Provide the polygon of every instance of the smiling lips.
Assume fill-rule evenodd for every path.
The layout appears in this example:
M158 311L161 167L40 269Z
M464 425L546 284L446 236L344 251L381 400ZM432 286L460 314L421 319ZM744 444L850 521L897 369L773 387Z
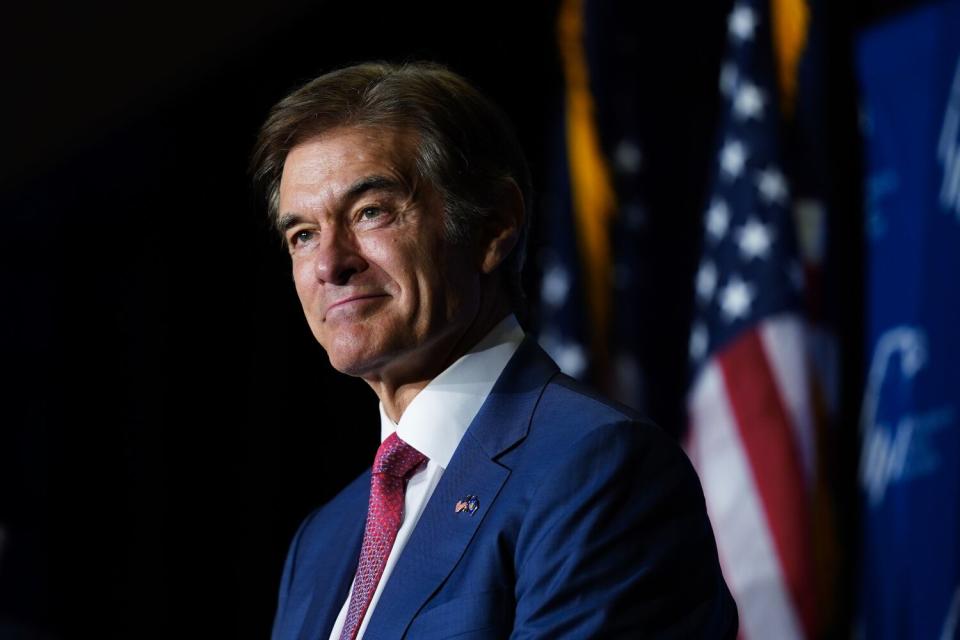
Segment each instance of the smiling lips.
M360 294L345 297L335 302L328 306L324 315L325 319L331 312L337 309L345 311L350 308L356 306L361 305L368 301L388 296L386 294Z

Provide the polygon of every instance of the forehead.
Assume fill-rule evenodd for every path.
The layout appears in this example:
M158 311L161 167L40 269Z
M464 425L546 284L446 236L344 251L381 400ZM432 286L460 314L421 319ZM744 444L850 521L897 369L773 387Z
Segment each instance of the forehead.
M415 164L415 146L412 134L391 129L374 130L369 128L341 128L307 139L293 147L285 160L280 186L280 199L281 211L292 206L299 208L318 198L326 199L342 197L352 184L365 177L380 176L408 184Z

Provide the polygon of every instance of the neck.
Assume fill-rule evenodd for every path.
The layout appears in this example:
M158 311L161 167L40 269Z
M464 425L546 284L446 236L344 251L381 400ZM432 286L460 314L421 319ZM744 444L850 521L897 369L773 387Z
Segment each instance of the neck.
M395 423L399 423L401 416L412 401L429 382L465 354L482 339L501 321L511 312L510 305L504 296L497 296L496 300L490 300L493 304L481 305L472 322L461 331L447 336L425 355L425 364L412 374L400 377L385 375L365 379L380 399L386 414Z

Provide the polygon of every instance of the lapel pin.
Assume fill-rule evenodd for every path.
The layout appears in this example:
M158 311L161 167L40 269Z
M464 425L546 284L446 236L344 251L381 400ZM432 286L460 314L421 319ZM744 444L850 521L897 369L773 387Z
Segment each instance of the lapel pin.
M479 501L476 495L468 495L457 502L455 508L455 513L465 512L473 515L479 507Z

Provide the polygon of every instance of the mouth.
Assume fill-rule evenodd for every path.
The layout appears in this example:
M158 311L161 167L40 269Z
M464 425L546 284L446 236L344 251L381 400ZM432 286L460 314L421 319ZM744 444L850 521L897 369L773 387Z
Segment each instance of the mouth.
M327 307L324 316L329 316L331 312L336 310L343 311L347 311L353 308L360 307L367 303L381 298L388 297L387 294L360 294L362 295L349 296L335 302Z

